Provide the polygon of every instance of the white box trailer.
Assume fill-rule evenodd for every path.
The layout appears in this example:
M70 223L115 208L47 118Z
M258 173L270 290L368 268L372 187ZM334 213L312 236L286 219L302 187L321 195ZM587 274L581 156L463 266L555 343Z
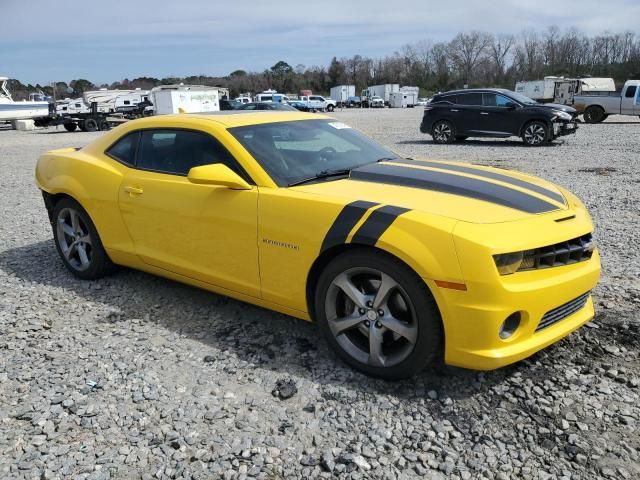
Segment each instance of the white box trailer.
M213 87L190 85L164 85L153 89L150 94L154 112L155 115L182 113L196 113L220 111L219 101L221 97L220 89Z
M399 91L407 95L406 102L406 107L413 107L417 105L419 97L419 87L415 86L404 86L400 87Z
M563 79L559 77L547 76L543 80L525 81L516 82L515 91L524 95L534 100L541 102L553 102L555 97L555 92L556 82Z
M336 102L337 106L342 106L346 104L349 98L355 96L355 85L340 85L330 88L330 98Z
M412 108L417 105L418 101L418 92L411 91L405 92L402 91L398 92L390 93L389 108Z
M385 105L389 105L390 95L393 93L399 92L400 88L400 84L384 84L380 85L370 86L367 89L369 98L376 96L380 97L385 101Z

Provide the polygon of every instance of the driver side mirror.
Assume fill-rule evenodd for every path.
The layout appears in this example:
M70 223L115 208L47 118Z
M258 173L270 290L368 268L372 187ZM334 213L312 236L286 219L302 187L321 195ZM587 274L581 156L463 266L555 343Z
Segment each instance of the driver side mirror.
M514 102L506 102L505 105L506 108L512 110L516 108L517 108L517 104Z
M210 164L191 168L188 173L187 178L191 183L197 184L223 186L235 190L251 190L251 185L225 165L221 164Z

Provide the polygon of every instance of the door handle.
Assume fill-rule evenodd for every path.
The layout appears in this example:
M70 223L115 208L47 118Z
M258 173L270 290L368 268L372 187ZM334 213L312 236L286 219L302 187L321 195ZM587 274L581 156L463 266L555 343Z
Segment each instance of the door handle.
M480 112L481 115L489 115L489 113L485 112Z
M126 191L130 196L139 195L143 194L143 189L138 187L129 186L125 186L124 189L125 193Z
M449 110L452 112L457 112L460 110L454 109Z

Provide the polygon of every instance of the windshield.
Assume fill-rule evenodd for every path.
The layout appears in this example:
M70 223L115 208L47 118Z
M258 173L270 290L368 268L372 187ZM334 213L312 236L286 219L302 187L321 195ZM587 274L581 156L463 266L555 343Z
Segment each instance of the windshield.
M270 175L280 187L330 171L348 170L386 158L398 158L398 156L345 124L332 120L300 120L296 121L271 123L230 128L230 132L252 155Z
M513 91L505 90L504 93L521 103L524 104L539 104L536 101L522 94Z

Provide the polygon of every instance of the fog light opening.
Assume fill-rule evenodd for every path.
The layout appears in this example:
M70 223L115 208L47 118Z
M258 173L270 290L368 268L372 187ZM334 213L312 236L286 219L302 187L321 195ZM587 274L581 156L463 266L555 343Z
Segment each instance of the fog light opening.
M505 340L511 337L515 332L520 325L521 320L521 316L519 312L515 312L506 318L502 324L499 331L499 335L501 339Z

